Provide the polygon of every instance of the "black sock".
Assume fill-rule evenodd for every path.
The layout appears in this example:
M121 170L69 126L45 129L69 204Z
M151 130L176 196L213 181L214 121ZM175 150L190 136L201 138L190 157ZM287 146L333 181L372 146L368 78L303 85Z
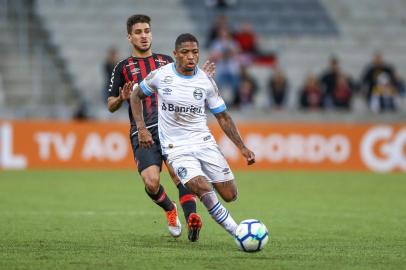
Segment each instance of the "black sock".
M195 195L191 192L181 183L180 182L177 186L177 187L179 191L179 200L183 210L186 221L188 221L188 218L191 213L196 213L196 199Z
M157 194L151 194L145 189L146 192L151 199L158 205L166 211L169 211L173 209L174 208L173 204L167 195L162 185L160 185L159 189Z

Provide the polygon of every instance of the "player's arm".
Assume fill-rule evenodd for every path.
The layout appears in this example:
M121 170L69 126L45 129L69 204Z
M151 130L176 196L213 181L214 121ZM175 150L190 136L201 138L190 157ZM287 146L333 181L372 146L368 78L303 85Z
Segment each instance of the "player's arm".
M255 163L255 154L250 150L246 147L234 122L229 114L224 110L222 112L215 114L215 116L220 126L226 135L238 148L241 151L242 155L246 158L248 165Z
M119 87L119 95L116 97L108 97L108 103L107 105L110 112L113 112L119 109L124 101L130 98L130 97L134 83L135 82L126 82L123 87Z
M130 101L132 113L135 122L137 127L139 144L141 148L150 148L153 143L152 135L146 127L145 121L143 115L143 108L142 101L146 96L139 85L137 85L134 90L131 94Z
M110 112L114 112L120 108L124 100L128 99L131 93L131 88L128 89L128 84L126 88L124 77L121 71L121 67L122 67L121 63L120 63L115 66L115 67L112 73L110 87L109 85L108 94L107 105L108 109Z
M152 71L139 85L135 85L134 89L131 94L130 101L133 118L136 123L138 132L138 138L140 147L145 148L149 148L154 143L151 134L146 127L145 121L143 115L143 108L142 101L145 97L153 94L156 90L153 79L156 71Z
M253 164L255 161L255 156L253 152L246 147L233 120L226 110L226 106L221 96L220 96L218 88L212 77L208 77L209 82L209 86L207 90L207 96L206 100L209 108L216 118L220 126L226 135L239 149L249 165Z

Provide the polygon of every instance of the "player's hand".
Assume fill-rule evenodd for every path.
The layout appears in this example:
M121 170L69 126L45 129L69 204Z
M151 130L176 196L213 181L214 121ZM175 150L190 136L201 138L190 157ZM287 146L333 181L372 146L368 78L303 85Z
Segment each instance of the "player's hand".
M145 128L138 129L138 136L139 144L141 148L145 148L147 149L151 147L154 142L152 138L152 136L148 129L144 127Z
M121 100L126 100L130 98L133 87L135 83L136 82L131 81L124 84L123 88L120 87L119 89L120 95Z
M247 160L247 164L250 165L251 165L255 163L255 154L250 150L247 148L245 147L241 149L241 152L245 159Z
M202 66L202 69L208 76L213 77L215 76L216 72L216 68L215 63L208 60L206 60Z

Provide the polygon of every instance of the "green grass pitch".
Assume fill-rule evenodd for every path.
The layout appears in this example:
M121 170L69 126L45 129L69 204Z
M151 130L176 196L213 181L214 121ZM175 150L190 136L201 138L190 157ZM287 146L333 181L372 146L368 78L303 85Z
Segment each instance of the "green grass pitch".
M252 254L239 251L232 238L208 216L202 204L198 201L198 212L202 214L204 222L200 240L196 243L189 243L185 232L177 240L169 236L162 211L147 199L138 173L130 171L0 171L0 270L25 269L173 269L245 269L406 269L406 174L341 173L337 172L280 172L236 173L240 199L226 206L236 220L255 218L265 222L270 232L271 240L262 252ZM166 174L162 174L162 182L170 196L178 201L176 190ZM183 214L180 221L185 225Z

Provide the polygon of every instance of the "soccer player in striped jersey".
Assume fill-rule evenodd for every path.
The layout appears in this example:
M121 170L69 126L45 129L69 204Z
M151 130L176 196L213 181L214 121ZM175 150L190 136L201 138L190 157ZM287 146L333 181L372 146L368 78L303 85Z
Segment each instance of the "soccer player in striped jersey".
M197 195L205 206L214 220L219 224L229 233L234 236L237 225L228 210L221 204L212 186L227 203L237 199L237 188L232 171L220 150L207 125L207 117L205 111L206 105L214 115L225 134L238 148L249 166L255 162L255 154L246 147L231 117L227 112L226 106L213 79L209 77L197 66L199 58L198 40L192 34L182 34L176 39L174 54L176 61L152 72L137 86L131 96L130 101L134 118L139 128L139 142L141 147L148 149L153 146L153 138L146 125L142 112L144 108L141 102L149 96L158 95L158 117L159 137L163 153L183 184Z
M118 110L124 102L129 102L129 98L132 90L132 86L139 83L152 71L169 63L174 62L172 58L166 55L153 53L151 49L152 38L150 17L145 15L133 15L127 19L127 26L128 40L133 47L132 55L118 63L114 69L112 74L111 83L108 90L108 108L111 113ZM165 211L169 230L171 234L175 237L179 236L181 232L181 224L178 217L176 204L170 200L163 187L160 183L160 175L163 159L158 134L157 95L152 95L143 101L144 110L143 115L146 125L141 128L147 128L153 134L154 144L150 149L140 148L138 142L138 135L139 129L134 121L130 105L128 109L131 126L130 131L130 138L135 159L137 164L138 170L144 183L146 192L151 199ZM201 227L201 221L200 217L196 212L196 203L195 197L179 180L171 168L167 166L171 177L179 190L179 199L189 226L191 241L196 241ZM214 66L209 63L206 67L207 73L214 74Z

